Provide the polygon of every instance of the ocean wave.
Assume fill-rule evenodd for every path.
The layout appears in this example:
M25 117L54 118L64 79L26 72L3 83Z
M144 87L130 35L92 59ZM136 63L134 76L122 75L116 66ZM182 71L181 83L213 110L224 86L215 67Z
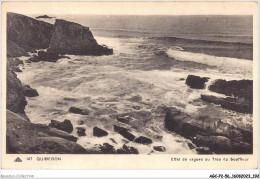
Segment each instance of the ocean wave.
M200 53L194 53L185 51L181 51L173 49L168 49L166 53L167 53L168 56L175 59L175 60L182 61L186 61L198 63L208 65L208 66L225 67L232 69L233 68L238 68L246 70L252 70L253 66L253 62L251 60L241 59L226 57L220 57L209 55L204 54Z
M233 42L226 41L214 40L203 40L192 38L175 37L149 37L149 39L162 40L173 42L180 42L184 43L182 42L197 44L203 44L220 45L241 45L252 46L252 43Z

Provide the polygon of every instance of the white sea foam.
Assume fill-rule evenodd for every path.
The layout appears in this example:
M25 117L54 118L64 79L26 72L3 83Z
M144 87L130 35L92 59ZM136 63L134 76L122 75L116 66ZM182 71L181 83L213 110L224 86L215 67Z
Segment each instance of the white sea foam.
M195 53L183 51L181 51L174 49L168 49L166 53L167 53L168 56L174 58L175 60L182 61L197 62L195 63L205 64L210 66L214 66L224 68L238 68L246 70L252 70L253 66L253 61L244 59L240 59L227 57L220 57L209 55L204 54L200 53Z

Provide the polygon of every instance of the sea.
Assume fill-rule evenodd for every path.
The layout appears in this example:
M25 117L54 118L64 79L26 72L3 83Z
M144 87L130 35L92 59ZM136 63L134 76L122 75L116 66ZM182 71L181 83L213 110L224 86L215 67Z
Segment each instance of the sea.
M116 16L94 15L52 15L58 18L78 23L89 27L98 43L113 49L115 54L107 56L82 56L68 55L71 59L59 59L56 63L48 62L26 63L21 68L23 73L17 73L22 82L38 90L39 97L27 98L28 104L25 110L27 115L33 123L49 124L51 120L62 121L66 119L70 120L74 127L73 135L77 136L76 127L86 127L86 136L78 137L78 143L87 149L98 148L99 144L108 143L119 149L125 144L137 148L140 154L156 154L160 153L173 154L197 154L196 150L189 147L188 143L193 142L175 133L166 130L164 124L165 113L163 109L167 107L174 107L193 116L210 116L243 128L252 128L252 115L238 113L224 109L217 105L205 103L200 98L200 94L211 94L217 96L225 97L225 95L218 94L208 90L208 86L217 79L235 80L248 79L253 80L253 16ZM127 128L136 136L145 136L153 140L153 144L145 145L132 142L127 140L113 130L113 125L118 125ZM188 75L194 75L210 78L203 90L189 88L184 82ZM90 111L89 115L81 115L68 112L69 108L73 106ZM93 130L95 126L107 131L109 135L101 138L93 136ZM117 121L118 116L131 118L130 124L125 124ZM166 149L163 153L153 150L153 146L162 146ZM39 19L53 24L56 19ZM24 61L30 57L21 57Z

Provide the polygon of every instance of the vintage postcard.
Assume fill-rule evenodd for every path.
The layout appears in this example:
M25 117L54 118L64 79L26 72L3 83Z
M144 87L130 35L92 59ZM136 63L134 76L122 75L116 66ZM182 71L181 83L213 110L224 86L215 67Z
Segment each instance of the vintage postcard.
M257 132L258 128L258 96L257 33L258 21L257 2L3 2L2 7L2 160L2 169L256 169L258 154Z

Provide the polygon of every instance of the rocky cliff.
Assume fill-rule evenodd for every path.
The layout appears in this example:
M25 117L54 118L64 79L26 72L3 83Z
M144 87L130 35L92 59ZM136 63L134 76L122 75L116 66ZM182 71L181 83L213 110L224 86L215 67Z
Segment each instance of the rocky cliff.
M38 61L57 61L60 53L67 53L66 50L71 49L75 51L69 51L69 54L103 55L112 50L98 45L89 29L80 25L63 21L65 25L55 23L55 35L54 32L54 25L31 18L23 15L12 13L7 13L7 89L6 106L7 112L6 116L7 124L7 134L6 138L7 146L7 153L20 153L24 154L31 153L49 153L96 153L99 151L94 151L86 150L81 146L76 143L77 138L64 131L56 129L50 126L31 123L24 110L27 102L25 97L36 97L39 95L35 89L33 89L28 85L23 84L17 77L16 72L21 72L18 66L19 65L24 63L20 60L11 57L23 56L38 49L48 48L52 44L50 49L54 52L47 52L40 51L36 57ZM65 46L70 42L74 44L73 48Z
M54 52L60 54L64 54L85 55L109 55L113 53L113 50L106 47L101 46L97 43L88 27L85 27L79 24L63 20L57 19L54 25L54 33L51 39L51 42L49 47L48 52Z
M22 15L14 13L7 13L7 56L10 57L15 57L25 55L29 52L35 51L35 49L41 49L48 48L53 33L54 27L53 25L45 22L36 20L32 18Z

